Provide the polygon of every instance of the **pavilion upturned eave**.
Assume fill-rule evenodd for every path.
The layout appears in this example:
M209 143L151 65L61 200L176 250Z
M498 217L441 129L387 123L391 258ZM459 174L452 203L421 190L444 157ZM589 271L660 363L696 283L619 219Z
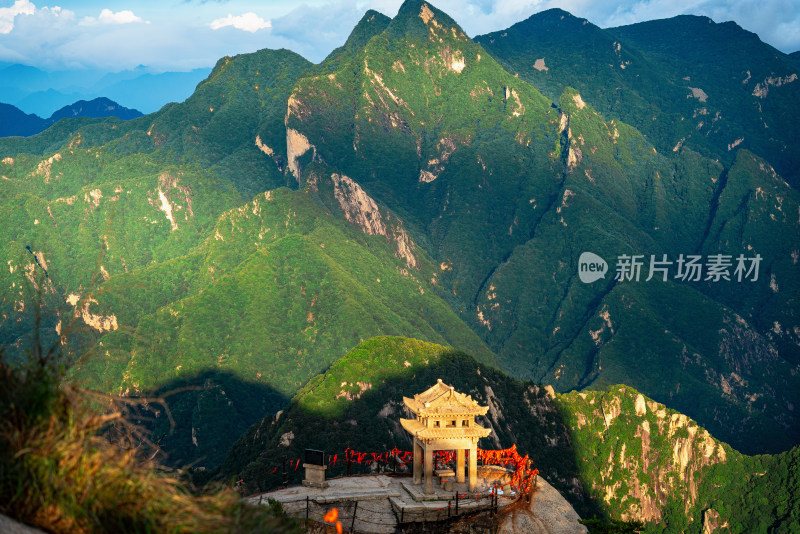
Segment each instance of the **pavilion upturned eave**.
M469 427L443 428L431 428L421 424L418 420L404 419L400 418L402 427L413 436L419 439L445 439L450 440L464 438L481 438L486 437L491 433L491 429L482 427L478 425L473 425Z

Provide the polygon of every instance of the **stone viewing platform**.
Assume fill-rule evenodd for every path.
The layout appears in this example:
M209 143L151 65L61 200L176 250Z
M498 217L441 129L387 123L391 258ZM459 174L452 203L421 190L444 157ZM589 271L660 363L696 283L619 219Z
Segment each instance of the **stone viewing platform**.
M425 494L423 486L414 484L411 476L369 475L344 477L328 480L328 487L295 486L251 496L245 500L252 504L266 504L269 498L281 502L288 514L293 517L321 522L324 514L335 507L340 511L340 520L347 531L353 522L356 532L373 533L394 533L399 524L442 521L464 515L484 511L488 513L493 505L492 486L495 481L508 479L510 474L507 470L491 466L479 467L476 479L479 491L466 494L466 484L455 484L460 491L456 510L456 491L447 491L437 483L432 494ZM504 492L501 488L498 493L496 507L498 512L517 502L519 495L514 492Z
M435 522L478 520L478 514L483 514L483 519L495 522L498 533L507 534L521 532L533 534L586 533L587 528L579 523L579 516L561 494L539 476L531 496L531 502L527 504L525 496L514 494L497 495L497 514L491 519L490 505L491 501L490 489L500 474L495 466L480 466L477 475L478 489L486 491L459 500L459 509L456 515L454 493L446 492L440 487L435 488L435 498L425 495L420 501L420 494L408 490L415 487L411 476L369 475L345 477L328 480L328 488L296 486L250 496L245 499L248 503L266 505L269 498L281 502L287 514L302 521L306 518L319 524L326 513L335 508L339 511L338 520L342 523L344 531L368 534L387 534L396 532L405 525Z

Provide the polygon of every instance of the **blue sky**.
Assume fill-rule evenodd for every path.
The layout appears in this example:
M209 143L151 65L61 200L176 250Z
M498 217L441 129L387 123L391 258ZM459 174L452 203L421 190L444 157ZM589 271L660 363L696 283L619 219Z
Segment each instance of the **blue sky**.
M389 16L395 15L403 0L344 0L310 1L300 4L283 0L257 2L248 0L150 0L137 2L124 0L0 0L0 61L24 63L48 70L92 67L117 71L145 65L161 70L183 70L212 66L219 57L266 48L288 48L315 62L321 61L333 48L342 44L353 27L367 9L375 9ZM451 15L470 36L505 28L537 12L557 6L603 27L620 25L688 13L708 16L718 22L733 20L743 27L758 34L766 42L785 52L800 50L800 3L796 0L560 0L441 0L432 4Z

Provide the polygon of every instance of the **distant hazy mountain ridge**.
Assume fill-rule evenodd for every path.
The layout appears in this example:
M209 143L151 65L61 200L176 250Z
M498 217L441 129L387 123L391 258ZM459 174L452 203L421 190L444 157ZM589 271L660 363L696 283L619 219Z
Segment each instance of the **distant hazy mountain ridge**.
M35 115L26 114L14 106L7 104L0 104L0 137L17 136L31 136L44 130L59 120L65 118L85 117L96 118L114 117L124 120L129 120L143 115L138 110L125 108L107 98L102 97L89 101L82 100L57 110L47 120Z
M100 97L106 97L127 107L138 109L146 113L156 111L169 102L183 101L191 94L195 87L211 70L207 68L195 69L188 72L154 72L143 66L130 70L114 73L94 69L68 70L48 72L27 65L14 64L0 66L0 101L14 105L27 113L47 117L59 109L79 100L90 100Z

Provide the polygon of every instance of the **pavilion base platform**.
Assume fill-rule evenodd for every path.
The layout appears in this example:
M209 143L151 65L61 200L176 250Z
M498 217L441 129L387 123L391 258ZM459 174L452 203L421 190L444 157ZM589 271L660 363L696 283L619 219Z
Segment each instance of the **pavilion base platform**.
M425 494L425 484L414 484L412 478L407 479L401 479L400 485L414 501L420 502L427 501L441 501L454 500L456 491L461 496L467 495L463 500L474 499L480 495L482 490L484 495L489 493L492 489L479 483L478 492L467 492L467 482L462 483L452 482L452 489L447 489L441 484L435 482L432 494Z

